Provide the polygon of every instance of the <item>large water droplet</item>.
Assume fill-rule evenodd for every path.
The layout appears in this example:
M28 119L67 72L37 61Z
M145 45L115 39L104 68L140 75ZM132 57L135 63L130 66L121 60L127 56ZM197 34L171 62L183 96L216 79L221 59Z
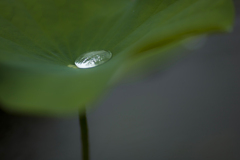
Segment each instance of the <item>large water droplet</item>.
M86 53L82 55L75 60L75 65L79 68L92 68L100 65L106 62L110 59L111 59L112 55L113 54L109 51L106 51L103 50L99 51L94 51Z

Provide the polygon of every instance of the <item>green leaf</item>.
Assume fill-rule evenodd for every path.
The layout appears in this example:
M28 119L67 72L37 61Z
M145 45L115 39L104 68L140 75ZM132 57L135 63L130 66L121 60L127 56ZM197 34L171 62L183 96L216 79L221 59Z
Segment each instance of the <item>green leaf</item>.
M231 31L234 18L234 12L232 0L120 0L30 0L0 0L0 101L6 110L20 112L38 114L60 114L73 113L82 108L98 97L109 85L119 72L120 68L134 67L134 64L140 60L144 60L148 56L164 54L166 49L172 48L173 45L185 38L211 32ZM77 69L68 66L74 65L75 58L87 52L98 50L110 50L113 54L112 59L103 65L89 69Z

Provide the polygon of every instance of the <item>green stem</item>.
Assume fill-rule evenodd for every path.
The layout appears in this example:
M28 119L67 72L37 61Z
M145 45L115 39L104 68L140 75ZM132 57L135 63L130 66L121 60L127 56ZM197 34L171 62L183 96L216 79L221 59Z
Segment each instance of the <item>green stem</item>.
M87 119L86 114L86 108L83 113L82 111L82 114L79 115L80 127L81 131L81 135L82 149L82 160L89 160L89 148L88 133Z

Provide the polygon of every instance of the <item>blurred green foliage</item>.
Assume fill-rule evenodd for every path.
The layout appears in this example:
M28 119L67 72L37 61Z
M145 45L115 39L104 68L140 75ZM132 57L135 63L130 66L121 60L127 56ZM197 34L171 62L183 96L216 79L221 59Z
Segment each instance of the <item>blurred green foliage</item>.
M47 114L49 115L74 113L98 97L109 85L110 80L118 74L122 75L140 62L150 56L164 54L164 49L168 49L185 38L211 32L231 31L234 19L234 12L233 5L231 0L0 0L0 103L2 103L5 110L35 114ZM98 67L89 69L76 69L67 66L73 65L76 58L83 53L96 50L110 50L113 54L113 58L108 62ZM123 72L118 72L121 67Z

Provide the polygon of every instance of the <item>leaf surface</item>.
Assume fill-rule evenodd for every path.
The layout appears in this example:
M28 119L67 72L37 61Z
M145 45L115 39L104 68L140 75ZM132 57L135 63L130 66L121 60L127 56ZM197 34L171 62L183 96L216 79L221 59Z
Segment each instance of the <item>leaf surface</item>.
M39 114L62 114L75 112L96 98L107 88L110 81L120 68L126 66L130 67L129 63L133 64L146 56L160 54L164 54L161 50L185 38L205 33L216 32L231 31L234 18L234 12L232 0L120 0L15 0L0 0L0 101L6 110ZM103 65L89 69L78 69L69 67L69 65L73 65L76 58L88 51L107 50L113 53L112 59Z

